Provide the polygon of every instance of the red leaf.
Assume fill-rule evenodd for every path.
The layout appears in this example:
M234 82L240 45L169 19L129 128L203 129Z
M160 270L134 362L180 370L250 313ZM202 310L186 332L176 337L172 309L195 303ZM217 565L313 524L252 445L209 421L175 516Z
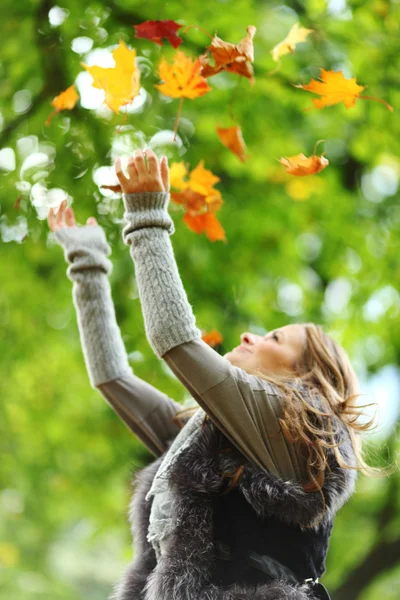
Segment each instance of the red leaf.
M177 34L176 31L183 26L172 20L149 20L137 25L133 25L136 31L135 38L145 38L150 40L161 46L163 45L161 40L163 37L167 39L174 48L178 48L183 41Z

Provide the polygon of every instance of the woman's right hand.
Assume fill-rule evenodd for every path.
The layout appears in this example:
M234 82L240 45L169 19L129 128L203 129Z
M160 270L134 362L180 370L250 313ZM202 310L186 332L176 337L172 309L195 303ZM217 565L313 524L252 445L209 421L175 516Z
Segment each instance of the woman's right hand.
M76 227L77 225L72 207L66 208L67 201L65 200L61 202L58 210L57 215L54 215L54 209L52 208L49 209L48 217L48 221L49 227L53 232L60 228L67 227ZM98 224L95 217L88 217L86 224L92 226L97 226Z

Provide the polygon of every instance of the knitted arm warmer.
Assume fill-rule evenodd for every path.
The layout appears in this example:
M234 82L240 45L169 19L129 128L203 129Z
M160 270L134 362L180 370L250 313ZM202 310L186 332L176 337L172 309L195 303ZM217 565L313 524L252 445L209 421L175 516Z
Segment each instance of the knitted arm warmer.
M179 274L170 238L175 231L174 224L167 210L169 199L169 192L138 192L123 195L125 225L122 232L124 243L130 247L130 253L135 265L136 278L142 309L147 339L158 358L162 358L167 351L178 345L201 337L201 332L196 326L196 322Z
M107 241L104 230L98 226L61 227L55 231L55 237L57 241L64 249L64 256L69 265L66 276L74 283L72 293L74 306L76 310L82 348L91 386L96 387L102 384L132 372L116 319L108 276L112 271L112 262L107 258L111 253L111 249Z

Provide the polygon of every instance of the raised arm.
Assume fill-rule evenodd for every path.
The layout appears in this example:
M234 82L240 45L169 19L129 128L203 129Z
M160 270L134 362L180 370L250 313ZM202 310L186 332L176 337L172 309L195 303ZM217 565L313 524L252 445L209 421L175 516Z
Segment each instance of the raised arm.
M112 271L112 264L108 257L111 251L103 229L98 226L82 226L62 227L55 229L55 238L64 249L65 258L68 263L67 276L73 283L72 295L76 312L82 348L91 386L99 391L114 410L155 456L159 456L166 450L168 441L177 435L180 429L173 419L182 406L136 375L132 371L117 322L108 277Z
M218 354L203 341L179 274L170 239L175 230L173 222L168 212L169 194L166 190L123 193L125 227L122 232L124 241L129 247L131 256L134 262L136 278L148 341L156 355L165 361L212 420L239 449L251 460L282 477L300 479L303 465L284 439L278 419L281 415L280 390L274 386L246 373ZM119 178L124 190L130 189L125 177L119 172ZM148 153L149 169L152 169L151 153ZM144 166L139 164L138 188L140 183L140 170ZM121 165L116 165L117 174ZM143 180L146 185L146 175Z

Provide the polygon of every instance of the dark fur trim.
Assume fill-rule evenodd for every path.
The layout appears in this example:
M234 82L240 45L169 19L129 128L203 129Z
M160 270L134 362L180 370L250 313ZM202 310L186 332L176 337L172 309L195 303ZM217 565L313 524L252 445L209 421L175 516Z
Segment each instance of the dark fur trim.
M247 460L227 439L209 419L187 450L176 457L169 469L170 480L175 496L174 516L176 526L168 541L168 550L157 563L154 551L146 538L151 505L145 498L163 456L137 474L135 491L130 510L130 517L137 555L134 562L127 570L113 597L116 600L251 600L316 600L310 588L304 584L296 586L283 581L250 585L236 584L224 587L211 584L216 558L213 535L213 497L225 490L226 482L223 472L235 472L239 466L244 465L244 469L237 485L238 489L260 517L275 516L290 524L304 525L313 523L321 514L323 504L319 492L306 493L298 483L291 481L284 481ZM325 526L329 527L336 512L350 496L354 489L357 472L339 467L332 450L327 450L331 472L327 472L323 489L326 505L324 520ZM336 441L346 440L340 448L346 462L353 465L354 457L344 426L338 433ZM230 447L230 452L219 452L220 448Z
M289 600L317 600L310 587L305 584L297 585L291 585L281 580L277 580L267 584L260 584L256 586L244 586L237 584L232 585L225 589L222 589L216 585L209 586L203 590L196 600Z
M145 501L145 497L150 489L156 473L165 455L164 454L149 465L139 471L136 472L132 484L134 490L129 509L129 520L135 548L135 557L133 562L125 571L121 579L114 587L109 600L140 600L144 599L143 590L150 572L154 569L157 564L155 552L152 546L147 540L147 533L152 502Z
M246 466L239 484L239 489L260 517L277 516L289 525L317 526L324 509L322 497L320 492L305 492L300 483L292 481L285 481L266 471L262 471L250 463ZM327 518L332 519L337 512L353 493L357 476L356 471L338 467L333 451L328 449L328 460L331 470L326 472L323 490L326 505L325 514ZM347 455L348 447L342 452Z

